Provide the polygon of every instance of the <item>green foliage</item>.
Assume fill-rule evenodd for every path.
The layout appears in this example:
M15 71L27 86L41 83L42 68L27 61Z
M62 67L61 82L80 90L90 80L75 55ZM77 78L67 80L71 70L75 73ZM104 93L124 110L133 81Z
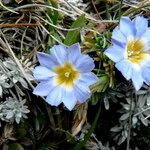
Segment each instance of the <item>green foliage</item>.
M111 36L110 32L107 32L101 35L96 36L96 44L95 42L96 48L97 48L101 50L101 51L106 49L110 44L108 42L108 38L109 40Z
M72 149L77 150L81 149L94 150L117 150L124 149L127 140L131 140L130 145L130 149L143 150L150 150L150 143L149 128L150 120L150 88L144 85L141 90L135 93L130 81L126 81L116 69L114 63L107 58L103 53L111 44L112 30L118 25L118 21L121 16L129 16L133 18L139 14L149 18L149 2L142 1L96 0L91 1L87 0L46 0L42 1L8 0L2 0L0 8L0 70L0 121L1 125L0 130L0 149L9 150L55 150ZM33 68L37 65L37 51L49 53L49 49L55 44L61 43L69 46L79 41L83 54L88 54L94 59L95 63L94 73L96 73L100 81L90 87L92 94L87 103L87 107L82 109L77 107L82 105L78 103L72 112L68 111L61 105L57 108L49 105L43 101L44 97L36 97L32 95L32 90L36 85L32 75ZM73 136L72 129L74 122L78 131L77 135ZM75 114L80 114L76 119ZM82 115L85 115L83 120Z
M78 19L74 21L70 28L70 29L74 29L76 30L70 31L69 30L64 41L64 44L69 46L75 43L80 41L80 30L83 26L84 28L86 24L86 20L84 15L82 15L78 18L76 18ZM76 29L77 27L79 29Z
M24 148L18 143L12 143L11 145L10 143L8 150L24 150Z
M53 22L53 24L55 24L56 26L59 16L59 15L58 11L54 10L53 9L53 13L51 10L48 14L50 15ZM54 8L58 8L58 4L57 0L49 0Z

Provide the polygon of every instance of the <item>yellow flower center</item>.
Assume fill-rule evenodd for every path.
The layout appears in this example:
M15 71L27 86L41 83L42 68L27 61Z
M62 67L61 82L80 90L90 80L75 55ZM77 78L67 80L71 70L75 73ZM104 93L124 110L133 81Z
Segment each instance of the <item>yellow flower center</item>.
M131 40L128 40L127 47L127 52L128 60L129 60L133 63L139 64L144 58L146 53L144 50L145 46L143 41L139 39L133 40L129 39Z
M57 80L55 80L58 85L62 84L63 85L68 88L72 88L74 85L74 81L76 81L80 74L73 66L73 65L67 62L62 66L58 66L54 68L54 72L57 74L56 79Z

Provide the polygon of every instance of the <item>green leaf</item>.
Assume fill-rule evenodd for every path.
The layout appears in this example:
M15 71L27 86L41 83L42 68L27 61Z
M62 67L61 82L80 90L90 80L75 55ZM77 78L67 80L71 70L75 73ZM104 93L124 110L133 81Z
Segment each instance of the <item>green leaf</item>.
M7 150L24 150L24 148L18 143L13 143L9 145L9 149Z
M75 43L78 42L79 42L80 38L80 33L79 29L75 29L77 30L69 31L68 32L64 41L64 44L70 46ZM72 29L76 28L80 28L85 27L86 23L86 20L84 15L81 15L78 19L74 21L70 28Z
M54 24L56 25L58 20L59 14L57 10L53 10L53 15L51 19L52 19ZM51 3L54 8L58 8L58 4L57 0L50 0Z

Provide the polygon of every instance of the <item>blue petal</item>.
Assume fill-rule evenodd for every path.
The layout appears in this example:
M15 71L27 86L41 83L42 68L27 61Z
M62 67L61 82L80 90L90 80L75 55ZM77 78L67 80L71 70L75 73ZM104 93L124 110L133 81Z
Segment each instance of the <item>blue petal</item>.
M89 72L93 70L95 66L94 61L92 58L87 55L82 55L82 56L78 58L76 62L74 64L77 70L79 70L81 72Z
M63 94L62 98L63 96L63 100L62 100L65 106L71 111L73 109L77 102L77 100L74 94L74 91L70 91L64 90Z
M133 84L135 88L137 91L141 88L143 84L143 80L141 70L136 70L134 69L132 74L132 78Z
M116 62L123 60L121 59L125 59L124 58L125 49L122 48L116 45L110 47L103 53L108 57L113 61Z
M146 32L142 35L142 39L143 38L150 41L150 28L147 28Z
M88 86L84 86L86 85L80 82L77 82L79 83L75 85L74 90L75 95L78 102L79 101L81 103L85 102L90 96L91 95L90 88L89 90Z
M46 100L50 105L54 106L58 106L62 101L63 90L62 89L60 86L55 87L52 91L51 89L51 91L48 95L46 99Z
M130 62L126 60L123 60L121 61L115 64L117 65L115 65L116 67L122 74L127 80L131 79L132 71L132 66L131 62Z
M78 79L77 84L84 83L84 85L88 87L89 86L95 83L99 80L98 78L94 73L90 72L89 73L85 73L81 74L80 78Z
M147 28L146 32L142 35L142 38L146 40L147 42L147 46L146 44L147 50L149 50L150 52L150 28Z
M54 68L53 67L58 65L59 64L55 61L57 60L53 60L55 59L51 56L45 53L39 52L38 51L37 56L39 61L41 65L46 67L50 69Z
M33 91L33 94L41 96L47 96L51 90L55 87L53 83L52 85L52 79L53 81L52 77L49 81L44 81L38 84Z
M53 106L58 106L62 101L66 107L70 110L74 109L73 108L76 104L77 100L74 94L74 91L68 91L62 87L60 86L58 86L54 88L48 95L46 99L46 100L49 104Z
M148 85L150 85L150 61L148 64L149 66L144 67L142 71L142 76L144 80L144 82Z
M80 57L81 57L81 51L79 43L75 43L77 44L74 44L70 47L69 47L67 51L68 53L68 60L73 63L75 63L76 60Z
M47 68L43 66L39 66L35 67L35 68L33 72L34 78L39 81L47 80L52 77L56 75L54 72Z
M60 64L64 64L65 60L66 62L67 56L67 47L66 47L63 45L54 45L50 50L51 56Z
M137 16L133 21L135 25L136 31L136 37L140 37L143 33L145 33L148 27L148 20L145 18L141 16Z
M112 34L112 43L117 45L123 48L125 48L127 41L127 39L123 34L118 28L117 26L113 31Z
M120 31L127 37L131 37L129 36L134 37L136 32L133 22L128 18L130 17L121 17L120 22Z

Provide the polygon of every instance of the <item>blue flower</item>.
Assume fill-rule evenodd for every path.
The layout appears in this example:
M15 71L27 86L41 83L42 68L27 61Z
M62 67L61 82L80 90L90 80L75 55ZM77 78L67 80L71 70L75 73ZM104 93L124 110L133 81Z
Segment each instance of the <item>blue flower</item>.
M150 28L148 28L148 21L146 18L139 16L138 15L135 19L131 20L127 17L121 17L119 26L114 29L112 35L112 42L113 46L109 47L104 53L113 61L117 64L115 64L116 67L122 74L127 80L131 79L136 90L139 90L142 86L144 81L145 82L149 85L150 85L150 77L149 79L150 73Z
M93 59L87 55L85 55L81 54L81 50L79 44L77 43L70 47L66 47L62 45L56 45L52 47L50 51L50 55L40 52L37 55L40 64L41 65L34 68L33 74L36 80L40 82L34 90L33 93L36 95L42 96L46 96L46 100L49 104L53 106L57 106L61 103L63 102L66 107L71 111L76 104L77 102L82 103L86 101L90 96L91 92L90 91L89 86L97 82L98 78L95 74L91 72L94 68L95 67Z

